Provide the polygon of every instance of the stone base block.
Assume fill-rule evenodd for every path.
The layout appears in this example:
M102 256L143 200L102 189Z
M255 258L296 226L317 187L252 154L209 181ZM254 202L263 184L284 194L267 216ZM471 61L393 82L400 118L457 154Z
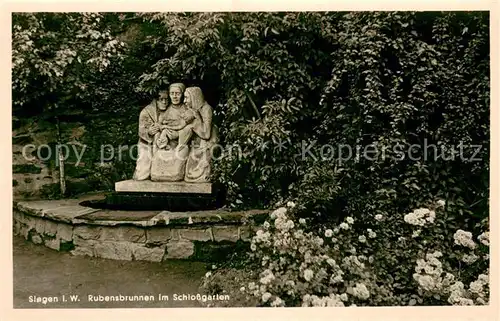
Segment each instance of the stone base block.
M149 248L144 246L136 246L133 250L133 255L135 260L141 261L160 262L161 262L165 254L165 247L166 246Z
M56 238L45 238L44 240L44 244L45 246L54 250L59 251L60 249L60 239Z
M115 192L140 192L163 193L177 193L200 194L212 194L212 183L199 183L177 182L155 182L148 180L141 181L131 180L126 180L124 181L120 181L115 183Z
M132 256L132 250L133 244L126 242L114 242L105 241L94 244L94 250L95 256L108 259L121 260L131 261L133 257Z
M190 241L186 240L181 240L177 241L171 241L167 243L166 259L186 259L193 255L194 251L194 243Z

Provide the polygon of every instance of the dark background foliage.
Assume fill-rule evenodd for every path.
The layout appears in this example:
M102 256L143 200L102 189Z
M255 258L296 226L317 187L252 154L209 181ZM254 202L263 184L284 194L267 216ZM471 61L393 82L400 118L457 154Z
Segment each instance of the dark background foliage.
M27 122L58 118L64 123L79 122L84 124L87 132L81 141L90 147L87 164L92 164L99 159L99 144L131 145L136 142L137 114L161 88L178 81L201 87L214 111L223 146L239 145L244 152L242 157L228 155L215 162L214 179L228 187L228 204L241 207L271 206L280 201L294 199L304 206L304 214L321 220L341 217L347 213L361 216L405 211L437 198L445 199L450 211L471 224L488 215L489 171L489 14L485 12L256 12L252 13L197 13L15 14L13 20L13 111L17 127ZM363 157L342 160L320 159L326 144L332 145L338 158L338 146L364 147L371 144L386 152L386 157L370 160ZM111 161L111 169L90 171L89 177L99 172L99 182L108 181L100 188L110 188L115 180L131 177L134 165L133 160L126 158ZM437 146L438 158L434 157L432 147L426 161L421 149L413 152L420 160L401 159L394 146L406 151L412 144ZM472 163L457 156L450 160L451 147L458 151L460 144L464 144L464 156L469 159L475 150L466 146L480 145L481 149ZM301 157L301 151L308 146L311 154Z

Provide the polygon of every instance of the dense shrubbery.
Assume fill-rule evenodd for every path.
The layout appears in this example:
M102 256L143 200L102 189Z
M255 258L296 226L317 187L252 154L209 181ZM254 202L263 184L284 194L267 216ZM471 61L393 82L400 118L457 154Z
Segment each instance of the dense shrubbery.
M307 206L308 215L336 217L350 213L364 215L376 212L384 215L418 206L434 195L445 199L457 215L486 217L488 212L489 140L489 35L487 13L341 12L293 13L206 13L78 14L15 14L13 30L13 94L16 111L58 109L55 113L64 116L76 110L86 109L85 117L99 119L111 111L130 127L97 131L111 136L103 143L132 144L138 110L159 88L178 80L202 87L215 111L223 142L227 146L238 145L244 152L242 157L225 157L215 163L215 178L229 188L229 202L243 206L267 206L291 196ZM320 159L326 143L332 145L337 159L339 146L349 145L356 154L356 148L374 144L379 151L386 150L385 157L352 157L338 161ZM417 160L401 159L394 148L406 151L413 144L435 144L444 157ZM450 161L453 146L457 152L460 144L483 146L475 157L480 161L466 162L456 154ZM464 156L470 159L475 149L465 148ZM296 156L311 145L310 154L302 153L307 157ZM421 149L413 153L422 157Z
M330 13L146 14L141 17L162 26L165 32L153 41L168 53L154 64L152 70L142 75L139 89L153 92L158 86L176 79L199 84L208 92L216 110L225 145L237 144L244 150L244 158L226 157L216 164L217 179L229 186L231 201L240 198L241 204L272 204L282 198L296 197L312 212L332 217L349 212L364 215L376 212L384 215L421 204L433 194L443 198L461 215L486 217L488 209L489 70L488 15L475 13ZM465 162L457 155L451 161L449 149L436 159L400 160L393 149L396 145L406 150L413 144L424 144L438 145L438 150L474 144L483 146L475 162ZM373 144L380 150L387 149L386 157L374 160L352 157L339 163L319 158L323 144L358 146ZM314 144L306 158L297 157L303 146ZM472 150L467 148L463 157L470 158ZM283 149L276 149L279 142L286 144Z

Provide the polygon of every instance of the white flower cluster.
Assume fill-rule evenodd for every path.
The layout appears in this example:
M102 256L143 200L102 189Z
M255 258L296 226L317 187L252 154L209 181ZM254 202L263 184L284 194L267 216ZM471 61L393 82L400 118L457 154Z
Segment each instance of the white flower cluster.
M332 274L332 276L330 278L330 283L333 284L338 284L343 282L344 281L343 276L344 272L342 270L338 270L336 274Z
M376 238L377 234L371 229L369 228L367 229L368 235L368 237L371 238Z
M364 268L364 263L363 263L359 260L357 256L353 255L343 258L343 263L348 267L354 268L352 267L360 268Z
M336 227L332 232L334 233L338 233L339 230L348 230L351 228L350 224L351 226L354 222L354 219L351 217L346 217L344 221L345 222L340 223L337 229Z
M490 242L489 241L490 237L489 236L489 232L484 232L478 236L478 239L483 245L488 246L489 246Z
M469 285L469 289L467 290L462 282L459 281L454 283L450 288L450 294L448 298L448 302L453 305L485 305L489 304L488 292L489 280L488 274L480 274L477 280L470 283Z
M270 232L266 231L265 233L263 230L258 230L254 238L255 242L260 243L266 242L269 241L271 234L270 236Z
M454 240L455 244L463 246L468 248L473 249L477 246L476 245L472 238L472 233L460 229L455 232L454 236Z
M427 224L425 223L433 223L435 219L436 215L437 214L433 211L426 208L419 208L408 214L404 216L404 221L409 224L417 226L423 226Z
M261 243L267 246L271 245L271 235L269 231L264 232L263 230L259 229L256 233L256 234L252 239L250 246L251 251L256 251L257 249L257 244Z
M469 254L464 254L461 259L461 261L467 264L471 264L475 262L479 259L479 257L473 253Z
M274 220L275 219L279 217L284 217L282 216L286 215L287 209L283 207L281 207L275 210L270 214L270 218Z
M283 207L281 207L271 213L270 217L275 220L274 224L277 229L284 232L288 231L294 228L295 224L292 220L288 219L287 214L286 216L287 209Z
M262 275L261 280L260 278L260 283L266 285L272 282L275 278L275 277L272 271L268 269L267 269L263 271L261 275Z
M354 219L351 217L349 216L345 218L345 221L339 224L339 228L342 230L347 230L351 228L349 225L350 224L354 224Z
M251 291L256 289L257 287L255 283L256 282L251 282L249 283L248 284L248 290L249 290Z
M281 298L277 297L275 297L275 299L271 302L271 306L274 307L282 307L284 306L284 302Z
M337 264L336 260L326 255L324 256L323 257L323 261L327 263L331 270L330 278L329 281L332 285L341 283L344 281L343 278L344 272L343 272L341 267Z
M487 305L489 300L488 295L485 288L489 286L489 276L486 274L480 274L477 280L470 283L469 287L469 291L475 296L476 296L476 302L479 304L483 305Z
M272 294L268 292L266 292L262 294L262 298L261 298L264 303L268 301L272 296Z
M420 291L424 291L425 294L429 295L438 294L445 289L450 286L451 282L453 282L455 278L452 274L448 273L444 274L443 272L442 264L438 258L442 256L442 252L436 251L436 252L427 254L425 259L418 259L415 269L416 273L413 274L413 278L418 283Z
M308 269L307 269L303 271L305 272L304 273L303 276L306 281L311 281L314 276L314 272L312 270Z
M450 295L448 299L448 302L453 305L474 305L473 299L467 298L467 292L463 283L459 281L456 281L450 288Z
M328 296L323 297L319 297L315 295L311 295L307 294L303 297L302 303L302 307L311 307L309 306L318 307L343 307L345 306L342 299L346 299L341 295L335 294L331 294Z
M419 228L418 230L414 230L412 234L412 238L416 238L420 236L421 232L421 231Z
M366 300L370 297L370 293L365 284L361 283L357 283L355 287L353 288L352 289L352 295L362 300Z
M313 241L316 245L320 247L321 246L324 244L324 240L320 237L315 237L313 240Z
M344 222L339 225L340 229L347 230L349 229L349 225L346 223Z
M351 256L344 257L342 260L342 268L347 271L348 271L352 274L362 275L365 271L365 264L355 255L349 255Z

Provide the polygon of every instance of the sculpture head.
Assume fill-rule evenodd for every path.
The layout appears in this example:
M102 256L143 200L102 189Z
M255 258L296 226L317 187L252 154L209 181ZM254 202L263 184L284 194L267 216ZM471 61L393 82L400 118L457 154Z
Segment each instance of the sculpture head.
M174 83L169 86L169 96L171 101L173 105L178 105L182 103L182 100L185 89L185 85L181 83Z
M167 90L163 90L159 92L159 95L157 99L157 105L158 109L162 110L162 111L167 109L168 105L169 96L169 92Z
M184 102L188 108L192 108L193 109L198 110L205 104L205 100L202 92L200 88L198 87L189 87L185 90L184 97Z

